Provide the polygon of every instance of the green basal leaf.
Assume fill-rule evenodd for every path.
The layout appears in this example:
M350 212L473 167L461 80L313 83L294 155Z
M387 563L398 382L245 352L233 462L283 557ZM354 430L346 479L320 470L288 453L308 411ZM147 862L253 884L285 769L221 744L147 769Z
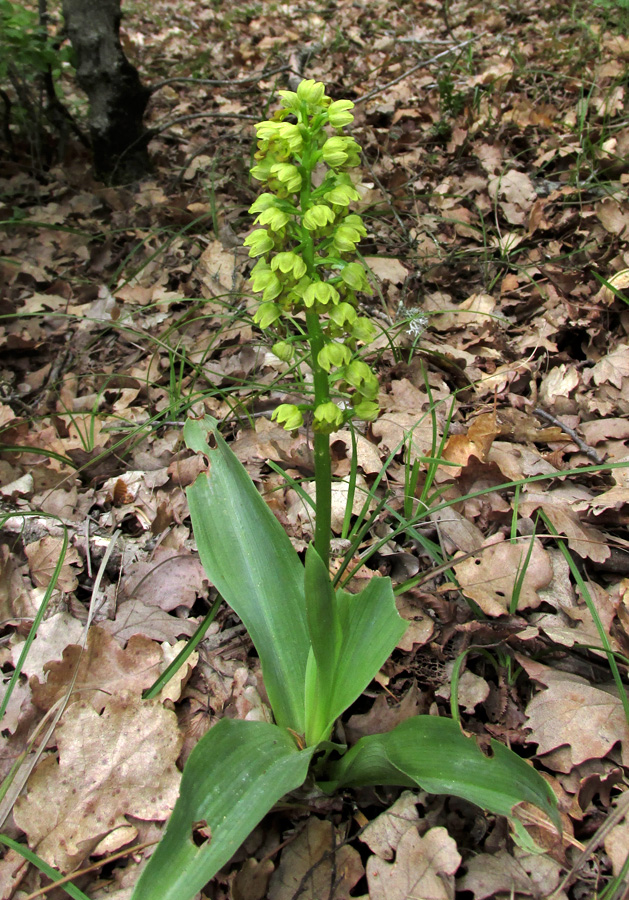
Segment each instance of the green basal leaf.
M327 767L328 780L320 786L328 792L340 787L376 785L418 786L431 793L456 795L494 813L510 817L514 806L524 801L530 802L544 811L559 829L560 824L555 797L549 785L532 766L497 741L491 740L492 757L485 756L473 739L465 736L453 720L424 715L407 719L389 733L364 736L343 758Z
M391 653L406 630L407 624L397 613L390 578L373 578L361 593L353 595L339 589L335 596L335 612L342 634L331 686L324 690L326 720L319 711L315 717L319 725L317 731L307 732L306 741L308 745L327 739L335 721L360 695L377 673ZM321 704L321 696L311 696L309 692L306 699L308 709L307 720L313 723L315 715L310 713L310 703Z
M267 723L223 719L204 736L195 747L184 769L180 794L162 840L142 873L132 895L132 900L190 900L229 860L262 818L282 796L300 786L305 780L314 748L300 751L288 731Z
M184 428L184 438L191 449L204 453L210 461L210 473L201 475L187 492L194 533L202 563L209 578L246 627L260 657L265 685L277 723L302 734L305 729L304 699L306 666L310 645L306 620L304 592L304 569L288 537L256 489L247 472L219 434L216 421L208 416L204 421L189 419ZM213 433L218 447L211 449L207 443L208 431Z

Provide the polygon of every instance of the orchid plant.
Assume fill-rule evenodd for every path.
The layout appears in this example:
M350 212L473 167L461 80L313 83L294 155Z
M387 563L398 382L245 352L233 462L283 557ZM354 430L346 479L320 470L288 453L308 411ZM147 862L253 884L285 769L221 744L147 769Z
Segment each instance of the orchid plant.
M353 418L372 420L378 416L378 382L375 373L359 356L359 348L372 340L376 332L369 319L357 313L357 294L370 292L367 274L356 257L356 246L367 231L361 217L349 209L361 194L351 173L360 163L360 146L342 131L352 122L352 101L328 98L323 84L308 80L293 91L280 91L281 107L270 120L257 124L258 149L252 175L268 188L251 206L258 227L244 241L256 263L251 274L252 289L263 296L254 318L259 327L274 331L274 353L290 362L300 341L307 343L313 387L312 403L278 405L273 417L288 430L298 429L309 415L314 436L316 499L315 539L302 561L245 470L221 436L215 419L188 420L183 431L188 447L207 456L211 468L188 489L190 512L200 557L210 581L243 622L258 653L273 721L220 720L197 744L184 768L179 798L162 839L136 885L132 900L189 900L224 866L264 815L287 793L300 789L307 778L325 792L365 785L397 785L456 795L509 818L521 841L528 838L513 809L524 800L537 805L558 825L555 797L545 780L528 763L494 740L489 757L450 719L426 715L409 718L388 733L365 736L350 748L335 740L335 722L364 691L402 638L407 625L397 612L390 579L374 576L358 595L334 588L329 574L331 470L329 435Z

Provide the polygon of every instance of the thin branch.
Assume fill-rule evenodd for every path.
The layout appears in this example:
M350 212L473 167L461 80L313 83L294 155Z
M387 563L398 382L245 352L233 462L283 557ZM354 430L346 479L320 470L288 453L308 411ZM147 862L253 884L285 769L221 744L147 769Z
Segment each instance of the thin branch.
M377 95L382 93L405 79L415 72L464 47L484 36L484 33L473 37L450 48L439 53L432 57L417 64L410 69L386 84L358 98L354 103L357 105L366 101Z
M174 83L188 83L204 85L223 86L236 86L254 83L270 76L289 70L290 66L285 65L276 69L260 72L242 79L231 80L219 79L202 79L191 77L172 77L158 82L150 87L151 93L154 93L161 88Z
M170 128L176 124L196 119L209 117L214 118L226 118L251 120L256 121L261 117L247 114L234 113L206 112L208 113L191 114L178 117L163 124L159 124L153 127L148 129L147 133L150 139L162 132Z

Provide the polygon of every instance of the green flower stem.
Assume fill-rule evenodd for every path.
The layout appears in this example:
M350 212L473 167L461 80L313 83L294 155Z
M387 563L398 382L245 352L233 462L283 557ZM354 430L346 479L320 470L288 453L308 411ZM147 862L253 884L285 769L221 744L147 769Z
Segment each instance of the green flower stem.
M316 505L315 548L326 566L329 566L331 531L331 461L329 435L314 432L314 459L315 469ZM311 354L315 401L315 407L330 400L328 375L318 363L318 354L325 344L318 313L308 312L306 318Z
M329 435L314 432L314 454L316 498L315 548L325 565L329 567L331 532L331 461ZM319 365L318 355L325 345L325 341L318 313L306 312L306 320L311 356L314 390L314 408L330 400L328 373ZM310 206L310 198L312 190L311 176L313 165L311 157L311 139L305 138L301 165L302 185L300 193L300 209L302 218ZM314 279L316 274L313 238L309 230L301 226L302 258L306 264L308 276Z

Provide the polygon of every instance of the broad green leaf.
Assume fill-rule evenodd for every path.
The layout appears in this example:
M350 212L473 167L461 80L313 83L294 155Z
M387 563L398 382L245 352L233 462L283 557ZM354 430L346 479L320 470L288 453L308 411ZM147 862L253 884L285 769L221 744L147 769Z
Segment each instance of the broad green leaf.
M305 595L307 618L311 647L306 670L306 724L305 731L307 745L316 743L325 732L326 725L330 717L330 709L339 649L342 637L340 621L336 608L336 598L328 570L312 544L307 550L305 568Z
M262 818L282 796L300 786L305 780L314 748L300 751L288 731L268 723L223 719L197 743L184 769L179 797L162 839L135 887L131 900L190 900L229 860ZM208 827L211 835L203 840L203 830ZM194 832L201 837L202 843L195 843Z
M374 577L360 594L351 594L339 589L335 597L336 612L341 628L341 643L338 651L333 683L328 695L327 719L316 732L306 735L306 744L311 745L327 738L335 720L358 698L385 662L406 630L407 624L397 613L390 579ZM307 704L319 702L308 694L306 700Z
M304 590L304 568L288 537L256 489L247 472L219 434L214 418L208 417L203 421L188 419L184 428L184 437L189 447L206 455L210 462L210 472L199 476L187 492L194 534L205 571L219 592L244 623L260 657L265 685L277 723L302 734L305 729L304 699L306 666L310 645L306 621ZM218 447L211 449L207 443L207 431L212 431Z
M499 742L491 740L492 757L484 756L473 738L465 737L454 720L424 715L407 719L390 732L363 737L342 759L328 766L327 771L330 781L320 785L327 791L344 786L387 785L418 786L432 793L458 796L494 813L509 817L515 804L527 801L540 808L560 827L555 797L549 785L533 767Z

